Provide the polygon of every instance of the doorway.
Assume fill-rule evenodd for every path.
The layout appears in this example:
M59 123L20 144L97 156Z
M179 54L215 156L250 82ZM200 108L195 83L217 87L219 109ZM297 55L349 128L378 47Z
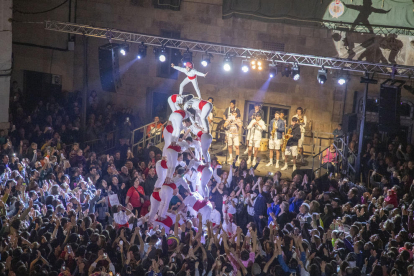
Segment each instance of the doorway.
M262 118L265 123L267 127L267 130L263 132L262 137L263 138L269 138L268 127L270 122L274 117L275 112L278 111L282 113L283 111L284 115L285 123L286 126L289 121L290 123L290 113L289 115L290 110L290 106L288 106L273 104L263 103L265 104L259 103L262 105L261 109L263 110L264 114L264 118ZM244 125L246 128L248 125L249 120L248 116L250 112L250 111L254 110L254 105L258 102L250 101L246 101L245 104L244 121L243 119Z

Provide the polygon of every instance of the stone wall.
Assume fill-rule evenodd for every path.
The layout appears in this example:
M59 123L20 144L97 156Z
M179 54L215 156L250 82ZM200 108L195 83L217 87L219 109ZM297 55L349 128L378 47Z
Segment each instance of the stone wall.
M11 11L12 4L12 0L4 0L0 2L0 68L0 129L4 129L8 127L9 115L9 100L10 82L10 78L12 63L12 28L10 20L12 16L12 9Z
M221 0L182 1L180 11L153 9L150 0L78 0L76 16L77 23L156 35L161 35L162 30L179 31L182 38L247 47L262 48L265 42L284 43L286 52L334 57L338 56L338 46L332 37L335 33L326 29L302 27L240 19L222 20L221 15ZM316 79L318 68L301 67L301 77L298 81L278 75L269 81L267 89L262 89L268 78L268 71L241 73L241 59L233 59L234 70L228 73L222 71L222 56L215 56L208 68L201 68L200 62L201 54L194 54L193 59L198 70L209 73L207 79L199 78L199 83L203 98L210 96L215 97L215 105L220 115L231 99L237 99L239 108L244 111L244 101L260 101L270 104L278 104L290 107L292 115L298 106L306 108L308 119L312 120L312 130L331 132L341 120L342 114L352 112L354 91L363 92L364 86L359 83L360 74L352 74L347 90L347 96L345 101L345 86L338 86L334 78L338 72L328 72L328 82L321 86ZM147 58L141 61L134 60L138 45L131 45L130 54L120 58L120 68L122 68L122 88L116 93L103 92L100 84L98 64L98 46L108 43L104 39L88 38L88 63L89 89L97 91L102 101L109 100L118 106L131 107L143 118L150 120L149 94L153 91L171 94L177 92L183 75L179 76L177 80L157 77L157 62L149 46ZM74 52L63 52L46 49L17 46L13 48L16 59L15 79L21 78L22 70L34 70L63 75L63 88L69 90L82 89L83 67L83 49L82 38L77 36ZM16 40L65 47L68 35L42 30L42 26L25 24L15 24ZM51 1L40 0L35 2L28 0L15 0L18 6L38 10L52 6ZM66 21L68 10L63 7L54 12L30 18L32 20L52 19ZM379 94L379 85L370 85L370 94ZM404 90L402 98L414 98ZM189 84L184 92L195 93Z

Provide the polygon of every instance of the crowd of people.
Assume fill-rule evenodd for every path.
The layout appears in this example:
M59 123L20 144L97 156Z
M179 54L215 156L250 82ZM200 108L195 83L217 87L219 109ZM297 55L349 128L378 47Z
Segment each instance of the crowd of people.
M0 133L1 154L0 167L1 178L0 223L0 275L123 275L169 275L212 275L256 275L348 276L369 275L376 276L413 275L413 242L414 158L411 144L403 148L397 138L385 146L377 136L366 142L363 166L364 181L354 183L342 174L330 174L313 180L311 176L296 174L291 180L280 172L262 177L254 175L259 157L253 163L246 159L234 157L227 170L214 158L202 153L207 165L212 171L205 190L198 179L208 171L198 170L200 161L191 150L179 153L173 179L179 177L183 184L177 184L169 201L163 203L163 216L157 218L156 196L160 167L167 162L160 150L148 144L136 158L124 140L114 153L98 155L87 147L81 148L79 144L79 103L72 103L67 110L52 100L47 103L40 101L29 114L22 108L18 93L11 104L12 129ZM101 114L93 112L94 99L90 99L89 117L96 127L109 128L110 123L133 121L133 117L126 110L116 115L114 111ZM200 212L207 203L212 207L208 212ZM169 176L161 185L171 183ZM192 141L178 139L177 144Z

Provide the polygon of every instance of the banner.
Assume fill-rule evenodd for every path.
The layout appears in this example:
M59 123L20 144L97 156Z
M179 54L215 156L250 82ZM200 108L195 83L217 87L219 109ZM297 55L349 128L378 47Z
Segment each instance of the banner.
M376 33L382 28L392 27L393 28L410 29L414 28L414 0L257 0L253 1L249 0L223 0L223 19L234 17L240 17L269 22L281 22L291 24L311 25L342 24L351 31L358 31L363 32ZM401 31L393 30L389 30L390 33L394 32L401 33Z

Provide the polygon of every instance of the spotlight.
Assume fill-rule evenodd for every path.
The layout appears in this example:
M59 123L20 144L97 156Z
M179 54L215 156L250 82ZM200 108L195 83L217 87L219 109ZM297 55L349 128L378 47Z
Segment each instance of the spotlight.
M347 79L347 75L343 73L345 72L343 70L342 68L338 77L337 81L339 85L344 85L346 83Z
M326 82L327 78L327 71L324 67L323 65L322 68L319 70L318 71L317 79L320 84L324 84Z
M223 66L224 71L230 71L232 68L232 63L231 56L227 55L226 56L224 59Z
M120 51L121 55L125 56L129 51L129 45L127 44L122 44L120 47Z
M250 63L251 69L254 70L257 68L256 61L257 60L252 60Z
M185 64L188 62L192 63L192 52L190 52L188 48L187 49L183 54L182 59L181 58L183 66L185 67Z
M291 73L293 78L295 81L299 80L300 76L300 71L299 67L297 63L293 63L295 64L292 67L292 73Z
M245 73L247 73L249 71L249 67L247 65L243 65L242 67L242 71Z
M138 50L137 58L140 59L142 59L146 57L147 51L147 46L143 44L145 43L143 41L141 45L139 45Z
M159 61L164 62L167 60L167 53L165 48L164 46L160 48L154 48L154 53L158 59Z
M281 74L283 75L281 76L289 77L291 73L291 68L290 70L289 65L285 65Z
M206 51L206 54L203 55L202 58L201 64L205 67L209 65L211 61L212 55L207 53Z
M277 71L276 68L270 68L269 71L269 77L272 78L276 76L277 75Z

